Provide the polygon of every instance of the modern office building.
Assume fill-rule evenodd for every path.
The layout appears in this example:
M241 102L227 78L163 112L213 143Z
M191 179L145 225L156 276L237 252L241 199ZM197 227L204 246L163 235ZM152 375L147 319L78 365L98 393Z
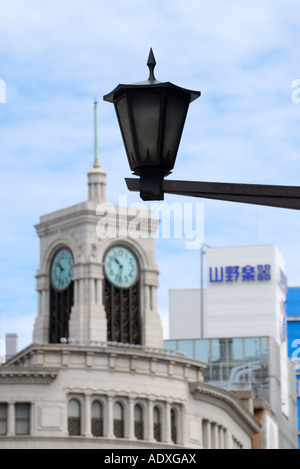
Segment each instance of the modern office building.
M205 382L233 391L241 398L250 399L254 413L259 419L263 426L260 436L255 441L262 447L297 448L297 417L294 366L288 358L286 329L286 279L283 259L276 247L269 246L256 246L217 248L206 248L206 272L207 284L205 289L170 291L170 339L165 342L165 346L184 353L188 356L207 362L208 366L204 372ZM182 313L186 319L182 324Z
M296 377L297 408L298 414L298 447L300 450L300 287L288 287L287 291L286 304L287 326L288 357L291 357L295 369Z

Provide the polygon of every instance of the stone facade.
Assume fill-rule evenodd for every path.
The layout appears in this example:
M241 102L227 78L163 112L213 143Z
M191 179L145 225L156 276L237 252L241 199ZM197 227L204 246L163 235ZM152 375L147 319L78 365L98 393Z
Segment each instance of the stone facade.
M260 424L243 404L232 393L203 383L203 363L163 349L162 330L157 305L158 270L155 260L154 238L148 236L150 224L152 230L157 224L148 212L129 212L126 207L115 207L105 202L105 174L96 166L89 174L89 201L42 217L36 228L40 241L40 265L37 273L38 311L33 334L33 344L13 357L0 367L0 446L7 449L108 448L252 448L252 436L260 430ZM113 342L107 341L107 315L104 304L104 278L103 260L108 248L117 244L128 246L138 259L140 292L139 304L141 344ZM57 343L49 343L50 265L54 255L60 247L67 247L73 254L74 303L70 315L68 337L61 337ZM127 236L131 223L139 226L140 237ZM109 231L116 228L112 238ZM102 231L106 223L107 232Z
M145 347L103 344L85 346L76 344L59 344L32 345L18 354L0 370L1 404L7 407L6 435L0 435L1 448L184 448L251 448L253 434L259 431L260 426L254 417L235 396L223 390L203 383L202 371L206 364L157 349ZM30 405L28 436L19 434L16 428L15 406L22 403ZM68 405L74 399L79 405L79 431L72 435ZM93 423L92 406L94 401L100 402L101 410L101 434L93 435ZM122 419L123 432L121 436L116 435L114 408L116 402L122 405ZM135 414L136 404L141 408L141 432L137 433ZM154 409L159 412L159 432L157 432Z

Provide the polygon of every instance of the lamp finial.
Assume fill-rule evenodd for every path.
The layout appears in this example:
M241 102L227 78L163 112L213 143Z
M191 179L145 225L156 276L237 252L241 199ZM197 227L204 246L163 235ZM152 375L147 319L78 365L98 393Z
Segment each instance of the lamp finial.
M148 80L151 81L156 81L156 79L154 75L154 69L156 65L156 63L152 48L150 48L150 51L147 63L148 69L149 67L149 72L150 72Z

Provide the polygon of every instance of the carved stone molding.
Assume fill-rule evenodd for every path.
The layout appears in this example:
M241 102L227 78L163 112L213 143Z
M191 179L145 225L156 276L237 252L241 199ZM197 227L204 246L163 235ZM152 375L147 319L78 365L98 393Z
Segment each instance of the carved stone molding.
M46 385L51 383L56 378L58 373L57 370L46 370L40 371L36 369L21 369L19 368L14 370L11 368L8 370L0 370L0 384L44 384Z

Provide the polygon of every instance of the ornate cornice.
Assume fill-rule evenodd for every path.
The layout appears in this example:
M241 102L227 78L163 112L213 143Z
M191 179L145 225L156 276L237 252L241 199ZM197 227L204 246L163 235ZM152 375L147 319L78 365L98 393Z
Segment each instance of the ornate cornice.
M259 432L261 428L260 424L253 414L248 410L234 394L222 388L221 388L202 382L200 383L189 383L190 390L195 399L206 401L218 406L229 412L236 421L245 428L246 422L253 432Z
M14 369L13 366L6 370L4 366L2 370L0 367L0 384L37 384L49 384L56 378L58 373L57 370L49 369L38 370L35 368L19 368Z

